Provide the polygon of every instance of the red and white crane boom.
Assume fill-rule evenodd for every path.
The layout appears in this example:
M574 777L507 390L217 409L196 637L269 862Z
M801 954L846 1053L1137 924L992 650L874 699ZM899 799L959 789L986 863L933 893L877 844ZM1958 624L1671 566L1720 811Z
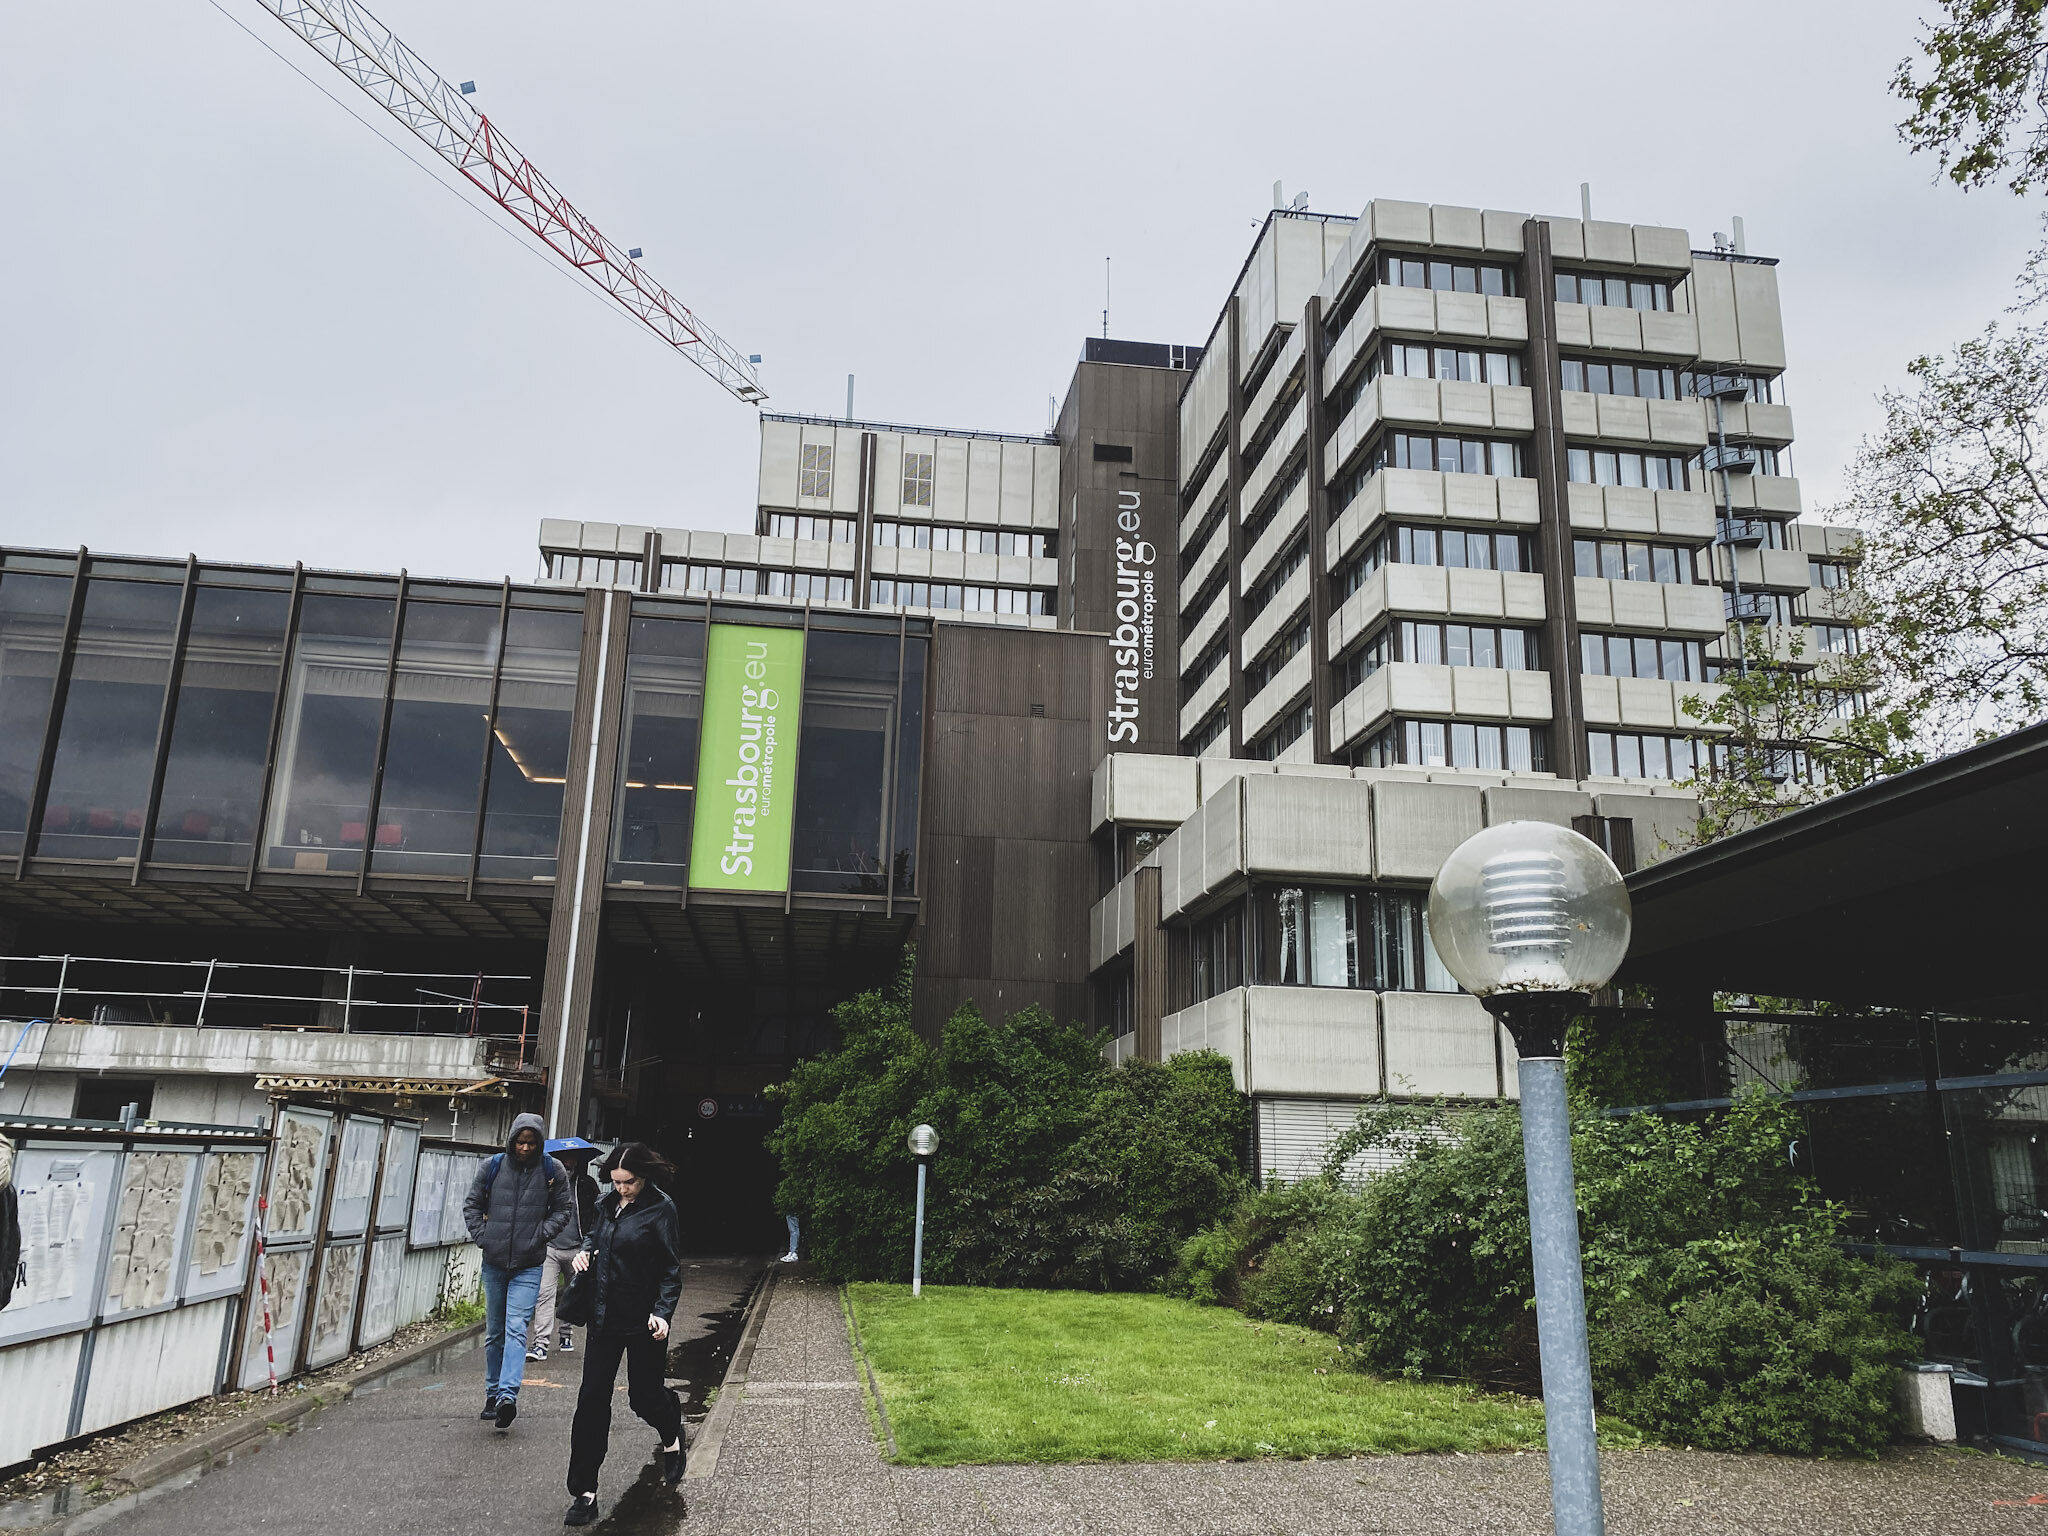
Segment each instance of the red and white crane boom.
M489 120L356 0L258 0L272 14L563 259L584 274L620 306L745 403L766 399L753 363L704 324L581 214Z

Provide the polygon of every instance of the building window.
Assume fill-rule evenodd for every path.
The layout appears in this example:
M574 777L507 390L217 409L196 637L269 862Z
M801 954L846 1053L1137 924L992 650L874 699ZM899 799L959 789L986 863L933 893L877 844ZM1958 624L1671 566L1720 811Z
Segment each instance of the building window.
M1445 434L1391 433L1384 436L1376 460L1378 467L1404 468L1442 472L1519 476L1521 472L1521 444L1517 441L1468 438Z
M1309 646L1310 624L1305 612L1299 622L1274 640L1246 672L1244 681L1246 699L1253 698L1274 680L1291 659Z
M953 552L1022 556L1033 558L1053 558L1057 549L1054 535L943 524L878 520L874 522L872 536L875 547L930 549Z
M551 552L545 556L547 564L546 574L549 579L599 585L625 585L639 587L642 565L640 558Z
M1181 701L1184 706L1223 662L1228 653L1228 635L1220 636L1207 647L1183 676L1181 683Z
M1419 891L1259 885L1254 891L1255 980L1264 985L1336 987L1377 991L1457 992L1459 987L1436 954L1427 930L1425 894Z
M1731 622L1789 625L1795 622L1792 598L1785 594L1763 592L1748 588L1738 599L1733 591L1723 591L1724 616Z
M1852 626L1833 624L1816 624L1808 626L1813 636L1813 643L1822 654L1855 655L1860 653L1860 639L1857 629Z
M1251 756L1261 760L1271 761L1306 733L1313 724L1313 705L1305 702L1285 715L1251 746Z
M839 543L854 543L856 526L855 519L779 512L767 514L765 531L768 536Z
M906 452L903 457L902 488L902 505L928 508L932 506L935 469L935 454L919 452Z
M1041 589L996 587L902 579L875 578L870 583L870 603L877 605L1010 614L1051 615L1053 594Z
M1590 771L1594 776L1656 779L1679 781L1694 778L1707 764L1705 748L1692 738L1654 734L1593 730L1588 732Z
M1692 585L1699 580L1695 548L1651 543L1645 541L1583 538L1574 538L1575 574L1582 577Z
M1444 528L1398 525L1381 531L1339 568L1333 579L1333 600L1340 604L1374 572L1387 562L1470 569L1529 572L1535 569L1533 540L1528 535Z
M1645 635L1581 633L1582 672L1587 675L1660 679L1672 681L1705 681L1703 642Z
M762 571L762 594L799 601L851 602L852 580L851 576L834 576L818 572L800 572L781 570Z
M1369 359L1364 370L1338 393L1336 415L1339 420L1354 408L1375 379L1382 375L1480 383L1501 386L1518 386L1523 383L1521 354L1515 351L1397 342L1390 342Z
M1244 622L1248 624L1269 605L1291 577L1305 565L1308 557L1308 541L1304 536L1297 539L1280 558L1273 567L1243 598Z
M1382 626L1357 648L1339 660L1339 675L1342 688L1347 694L1394 659L1394 627Z
M1242 907L1236 904L1192 925L1189 935L1189 994L1191 1002L1199 1002L1244 984L1243 926Z
M1376 767L1397 765L1470 768L1494 771L1547 772L1547 734L1543 728L1442 721L1396 719L1358 745L1350 754L1353 766Z
M754 568L699 562L663 562L662 585L665 590L756 595L762 590L762 572Z
M1576 483L1669 489L1687 489L1687 460L1678 455L1580 447L1568 448L1568 479Z
M1200 756L1225 736L1228 727L1227 711L1224 705L1220 704L1185 740L1184 753L1190 756Z
M1572 817L1572 829L1602 849L1614 864L1618 872L1627 875L1637 868L1634 838L1634 822L1628 817L1610 817L1588 814Z
M1461 260L1446 260L1394 254L1381 255L1377 276L1386 285L1498 296L1513 296L1519 293L1518 269L1512 265Z
M1679 371L1670 367L1565 357L1561 362L1561 389L1569 391L1671 400L1681 398Z
M1649 311L1670 311L1672 307L1671 284L1665 279L1647 279L1579 272L1557 271L1555 275L1555 297L1557 301Z
M1514 670L1539 670L1537 631L1466 623L1403 620L1391 627L1399 637L1395 659L1408 662Z
M1846 589L1851 584L1851 567L1845 563L1809 558L1809 576L1812 587L1834 590Z
M805 497L830 498L832 489L833 448L828 445L806 443L801 446L799 495Z

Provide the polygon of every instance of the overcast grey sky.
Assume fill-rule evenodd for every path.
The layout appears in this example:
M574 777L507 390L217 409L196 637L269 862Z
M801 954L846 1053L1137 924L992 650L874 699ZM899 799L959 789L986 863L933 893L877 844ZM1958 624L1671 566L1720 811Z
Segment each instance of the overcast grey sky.
M1916 36L1914 4L1330 4L732 5L376 0L375 11L448 79L479 81L478 103L590 218L743 352L762 352L771 410L840 412L850 371L863 417L1039 431L1102 307L1103 256L1114 257L1113 334L1200 343L1280 179L1320 211L1353 213L1375 196L1570 214L1590 180L1596 216L1686 226L1698 244L1740 212L1752 251L1780 256L1799 473L1817 510L1909 357L1969 335L2001 308L2034 233L2035 209L2004 192L1956 193L1898 143L1886 78ZM536 520L549 515L735 529L752 526L755 413L408 164L203 0L13 3L0 21L0 540L43 545L482 577L533 574ZM252 0L219 4L368 116L382 114Z

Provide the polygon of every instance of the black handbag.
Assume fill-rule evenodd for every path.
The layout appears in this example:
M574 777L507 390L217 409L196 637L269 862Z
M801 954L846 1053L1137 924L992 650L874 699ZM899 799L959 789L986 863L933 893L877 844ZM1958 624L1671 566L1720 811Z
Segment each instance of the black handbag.
M561 1325L587 1327L593 1322L595 1307L596 1273L594 1263L590 1268L572 1274L569 1285L557 1300L556 1317Z

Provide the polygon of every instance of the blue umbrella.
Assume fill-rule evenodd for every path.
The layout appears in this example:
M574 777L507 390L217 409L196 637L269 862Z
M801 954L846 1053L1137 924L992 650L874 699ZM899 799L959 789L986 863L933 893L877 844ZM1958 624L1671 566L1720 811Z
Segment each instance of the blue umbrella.
M545 1150L548 1154L557 1155L566 1152L597 1152L602 1151L596 1145L580 1137L571 1137L551 1139L545 1142Z

